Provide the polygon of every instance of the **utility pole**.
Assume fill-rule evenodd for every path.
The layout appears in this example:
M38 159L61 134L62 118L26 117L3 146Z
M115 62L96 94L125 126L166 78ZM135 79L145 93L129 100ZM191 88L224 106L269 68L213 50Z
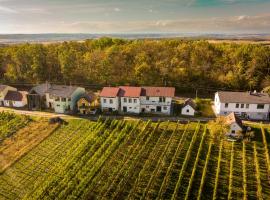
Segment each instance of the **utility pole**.
M196 89L196 100L198 97L198 89Z

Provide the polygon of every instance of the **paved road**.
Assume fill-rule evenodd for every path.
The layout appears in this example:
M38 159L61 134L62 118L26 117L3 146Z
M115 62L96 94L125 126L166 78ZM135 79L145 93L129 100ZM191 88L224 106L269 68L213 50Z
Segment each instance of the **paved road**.
M215 118L195 117L184 117L164 116L151 116L147 117L137 116L133 116L105 115L101 116L103 117L107 117L113 119L133 120L137 120L140 119L145 121L149 120L156 121L169 121L167 120L174 121L199 121L206 122ZM82 118L96 121L99 117L100 116L90 116L86 117L82 116L76 116L61 114L46 112L37 111L33 111L21 110L4 107L0 107L0 112L2 111L6 111L13 112L19 114L27 115L31 116L40 117L45 117L49 118L54 117L58 117L70 119Z

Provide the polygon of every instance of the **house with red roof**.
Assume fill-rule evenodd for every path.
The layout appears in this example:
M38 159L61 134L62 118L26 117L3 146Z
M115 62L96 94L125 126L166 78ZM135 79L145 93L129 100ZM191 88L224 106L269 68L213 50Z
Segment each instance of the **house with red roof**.
M118 111L122 113L132 113L136 114L143 113L151 113L166 114L168 115L172 113L172 100L174 96L175 92L175 88L171 87L145 87L123 86L118 87L104 87L100 94L101 103L101 107L102 111Z

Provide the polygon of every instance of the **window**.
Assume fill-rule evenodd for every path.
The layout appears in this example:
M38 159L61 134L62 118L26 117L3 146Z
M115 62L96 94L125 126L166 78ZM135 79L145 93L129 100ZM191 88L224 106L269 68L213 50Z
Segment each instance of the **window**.
M257 109L264 109L264 104L258 104L257 107Z
M241 104L241 108L244 108L244 104Z
M236 108L239 108L239 103L237 103L236 106Z
M164 105L163 110L167 110L167 107L165 106Z
M248 109L249 108L249 104L246 104L246 108Z
M103 99L103 103L106 103L107 102L106 99Z
M55 101L60 101L60 99L61 98L57 97L56 96Z
M132 109L132 107L129 107L129 109Z
M150 97L146 96L146 100L149 100L149 98Z
M130 97L129 99L129 103L132 103L132 99Z
M137 103L137 99L134 99L134 103Z
M228 108L228 103L225 103L225 108Z
M113 100L111 98L110 100L110 104L113 104Z
M235 132L235 130L230 131L232 132L233 135Z
M71 98L68 98L68 101L71 101Z
M149 106L146 106L146 108L149 108Z
M189 109L187 109L186 112L189 113Z
M124 102L127 102L127 98L124 98Z
M66 98L62 98L62 100L61 98L62 102L66 102Z
M159 97L159 102L165 102L165 97Z

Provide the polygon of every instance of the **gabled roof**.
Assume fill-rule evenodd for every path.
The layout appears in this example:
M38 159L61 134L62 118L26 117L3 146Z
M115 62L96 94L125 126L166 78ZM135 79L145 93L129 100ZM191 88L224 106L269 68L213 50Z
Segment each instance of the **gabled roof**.
M100 95L102 97L117 97L120 89L117 87L104 87L101 92Z
M24 97L25 99L26 97L27 92L21 91L8 91L6 96L5 96L4 100L9 101L23 101Z
M173 87L142 87L142 96L159 97L174 97L175 95L175 88Z
M226 124L231 125L229 124L236 123L242 128L243 126L242 121L237 115L236 116L234 112L231 113L225 117L225 120Z
M119 96L122 97L140 97L141 95L142 88L140 87L125 86L121 86L119 87L120 89Z
M74 86L59 85L55 85L47 83L42 84L38 85L31 89L30 93L32 93L34 92L40 95L40 96L44 96L47 93L54 96L59 97L67 98L71 97L71 96L78 87Z
M235 92L219 91L221 92L217 92L220 99L220 102L225 103L246 103L253 104L251 103L260 104L269 104L270 102L270 98L268 94L266 93L261 93L243 92Z
M5 85L1 85L0 83L0 92L4 91L7 87L11 87L12 86Z
M185 100L183 107L187 106L187 105L191 106L194 110L196 109L196 105L194 101L190 98L189 98Z

